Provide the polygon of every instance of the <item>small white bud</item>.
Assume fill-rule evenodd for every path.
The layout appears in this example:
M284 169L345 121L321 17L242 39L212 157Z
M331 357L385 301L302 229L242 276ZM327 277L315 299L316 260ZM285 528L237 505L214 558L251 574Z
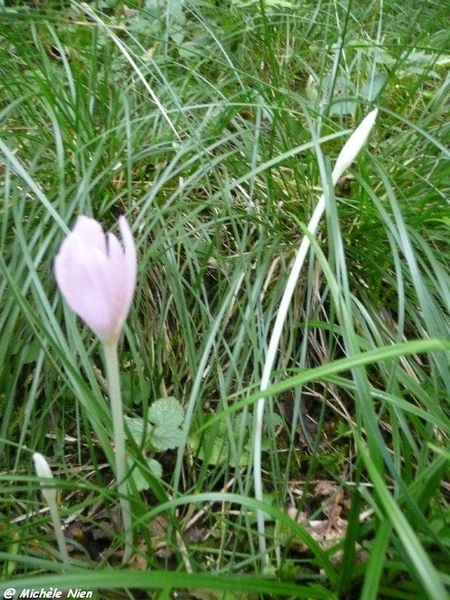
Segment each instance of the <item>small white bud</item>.
M52 520L58 545L63 563L68 567L70 564L70 560L65 539L63 533L56 498L56 490L54 486L54 478L48 462L42 454L36 452L33 455L33 459L37 476L43 479L49 480L48 484L41 482L41 488L44 498L48 505Z
M354 161L365 143L375 123L378 113L378 109L374 109L366 116L344 145L337 159L332 175L332 180L334 186L336 184L342 175Z
M43 455L37 452L33 454L33 459L37 476L41 478L45 478L49 479L53 481L53 475L49 465L47 461ZM54 503L56 507L56 489L52 487L48 487L43 483L41 483L41 487L44 498L49 505Z
M35 469L38 477L45 478L52 478L53 480L53 475L51 471L50 467L45 457L41 454L37 452L33 454L33 460L35 465Z

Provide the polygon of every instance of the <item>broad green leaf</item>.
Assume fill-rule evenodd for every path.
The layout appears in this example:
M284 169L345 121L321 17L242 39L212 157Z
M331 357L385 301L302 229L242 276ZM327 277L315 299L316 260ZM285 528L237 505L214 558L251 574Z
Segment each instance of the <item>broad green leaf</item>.
M128 428L134 439L136 443L140 446L144 443L144 436L146 432L148 435L148 425L146 431L145 431L143 418L137 417L129 418L131 417L125 417L126 423Z
M180 428L184 418L184 412L183 408L177 399L172 397L156 400L150 408L148 414L148 418L155 426L149 437L150 444L156 449L162 451L175 448L179 446L183 439L183 434Z
M168 426L172 428L177 428L182 424L184 417L184 411L179 401L173 397L158 399L152 404L148 412L148 420L157 427L164 427Z
M151 444L156 450L163 451L177 448L182 442L184 438L183 433L181 430L174 427L158 427L151 433L150 440Z
M137 465L131 472L131 477L133 480L137 490L140 491L146 490L150 488L149 479L143 474L141 466ZM146 460L149 471L158 478L161 479L162 475L162 467L160 463L156 460L152 458L145 459Z
M184 410L178 400L172 397L156 400L150 408L148 412L148 421L147 425L141 417L126 418L128 428L133 437L138 445L143 445L145 449L163 451L176 448L182 442L183 436L182 431L180 428L184 418Z

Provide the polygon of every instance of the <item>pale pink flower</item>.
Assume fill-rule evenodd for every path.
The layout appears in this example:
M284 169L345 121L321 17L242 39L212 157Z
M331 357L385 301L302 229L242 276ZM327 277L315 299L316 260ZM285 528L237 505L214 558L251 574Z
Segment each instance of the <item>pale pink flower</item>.
M119 338L122 328L130 309L135 289L137 264L135 245L129 225L124 215L118 219L123 243L123 247L114 234L109 233L105 235L100 224L94 219L84 216L79 216L72 231L65 239L55 260L55 275L58 286L65 299L74 312L83 319L104 344L114 342Z

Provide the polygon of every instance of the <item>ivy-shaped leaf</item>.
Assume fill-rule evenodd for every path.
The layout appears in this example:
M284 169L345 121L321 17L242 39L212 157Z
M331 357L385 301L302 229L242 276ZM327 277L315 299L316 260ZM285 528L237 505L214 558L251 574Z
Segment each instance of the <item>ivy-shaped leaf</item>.
M150 431L149 442L153 448L162 451L178 447L183 440L183 433L180 427L182 425L184 417L184 410L179 401L173 397L158 399L151 406L148 412L148 419L154 426Z
M142 465L135 465L135 468L131 472L131 476L135 485L137 490L141 491L149 489L151 484L149 482L148 477L145 476L142 470ZM161 479L163 471L162 466L158 461L152 458L146 458L147 465L150 472L159 479Z
M146 424L141 417L126 418L127 427L137 444L147 450L152 450L163 451L176 448L183 442L183 433L181 428L184 418L184 410L179 401L173 397L158 399L150 407L148 413L148 421Z
M143 444L144 432L144 423L143 419L139 417L135 417L131 418L129 417L125 417L127 427L129 431L133 437L137 445L141 446ZM147 427L147 434L148 432L148 425Z

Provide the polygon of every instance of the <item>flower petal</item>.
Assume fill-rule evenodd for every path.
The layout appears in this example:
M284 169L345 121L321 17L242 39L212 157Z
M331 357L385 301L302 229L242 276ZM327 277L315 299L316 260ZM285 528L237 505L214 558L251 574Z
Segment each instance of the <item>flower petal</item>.
M107 254L105 235L101 226L95 219L82 215L78 217L72 233L78 235L84 243L85 247L90 248L97 247L103 254Z
M105 235L99 223L87 217L79 217L73 230L63 242L55 261L55 275L59 289L74 312L80 316L103 342L116 339L119 335L130 308L134 292L136 273L136 254L131 231L125 218L121 218L120 224L124 239L125 251L114 234Z
M125 286L125 291L124 306L127 306L126 314L128 314L133 298L136 286L137 270L137 256L136 249L132 233L127 220L123 215L119 219L119 225L124 246L125 260L125 271L126 275Z

